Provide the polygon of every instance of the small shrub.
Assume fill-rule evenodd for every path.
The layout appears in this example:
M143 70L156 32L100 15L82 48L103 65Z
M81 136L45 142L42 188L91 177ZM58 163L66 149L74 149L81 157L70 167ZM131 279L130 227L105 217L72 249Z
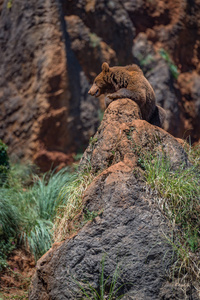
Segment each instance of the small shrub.
M102 39L99 37L94 33L90 33L89 36L90 42L90 46L94 48L101 46L100 45L100 43Z
M73 158L76 162L81 160L82 156L83 156L83 152L80 152L76 153L73 157Z
M12 237L7 240L1 239L0 242L0 272L5 268L7 267L7 258L10 253L16 248L16 240Z
M92 146L99 140L95 137L90 137L89 144L91 144Z
M177 66L174 64L169 55L165 50L161 48L159 52L160 52L161 57L166 61L169 67L171 73L174 78L177 79L179 75L179 72Z
M87 208L84 213L84 222L86 222L91 221L97 217L99 213L94 211L89 211Z

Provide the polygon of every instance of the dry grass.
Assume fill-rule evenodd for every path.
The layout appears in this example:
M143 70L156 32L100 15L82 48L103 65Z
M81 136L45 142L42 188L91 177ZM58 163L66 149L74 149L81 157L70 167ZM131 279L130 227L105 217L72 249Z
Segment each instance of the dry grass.
M71 181L62 188L59 194L59 198L62 200L60 201L66 204L64 206L60 206L57 213L57 217L54 226L54 237L55 243L64 240L71 232L71 224L77 215L79 215L83 207L82 202L82 198L85 191L89 185L92 181L94 177L89 171L87 171L83 173L81 172L76 174L72 176Z

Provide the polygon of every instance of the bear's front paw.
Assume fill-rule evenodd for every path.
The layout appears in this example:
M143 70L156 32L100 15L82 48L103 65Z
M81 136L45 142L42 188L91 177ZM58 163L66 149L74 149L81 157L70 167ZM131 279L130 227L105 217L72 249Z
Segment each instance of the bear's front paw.
M109 97L109 96L112 94L108 94L105 98L105 103L106 109L108 106L113 100Z
M114 99L114 94L108 94L107 93L106 98L113 99Z

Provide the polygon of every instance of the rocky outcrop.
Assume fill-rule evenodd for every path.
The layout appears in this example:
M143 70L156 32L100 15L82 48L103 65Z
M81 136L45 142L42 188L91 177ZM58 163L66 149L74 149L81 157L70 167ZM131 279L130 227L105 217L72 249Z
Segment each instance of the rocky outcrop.
M160 299L168 299L169 294L174 299L187 299L191 296L192 290L188 294L188 298L184 298L183 290L167 281L167 273L173 261L171 247L163 236L171 234L167 219L163 216L156 203L156 197L153 192L147 192L142 169L138 158L142 151L149 153L153 152L158 155L169 155L172 167L175 168L182 163L188 164L187 155L179 142L167 132L140 119L140 112L136 103L128 99L121 99L111 103L105 112L103 120L97 132L86 151L80 164L82 170L89 163L93 173L99 172L83 195L83 211L98 212L97 216L72 237L59 244L55 245L38 261L35 274L32 281L29 298L30 300L55 299L81 299L81 291L77 284L78 280L82 285L86 282L98 289L102 257L106 254L104 276L107 280L107 289L111 283L112 276L118 263L120 264L121 272L117 282L117 287L124 286L118 291L118 295L124 295L123 299L153 300Z
M179 166L180 162L187 164L187 156L180 143L174 139L175 138L165 131L156 126L150 125L148 122L141 120L141 116L137 105L129 99L120 100L118 100L110 104L107 110L101 125L90 143L89 147L86 150L80 163L80 168L84 168L88 161L91 163L92 169L95 173L109 167L111 165L123 161L127 161L127 164L133 164L130 162L135 161L135 157L141 156L142 152L150 151L151 153L158 154L163 151L164 155L169 156L173 167Z

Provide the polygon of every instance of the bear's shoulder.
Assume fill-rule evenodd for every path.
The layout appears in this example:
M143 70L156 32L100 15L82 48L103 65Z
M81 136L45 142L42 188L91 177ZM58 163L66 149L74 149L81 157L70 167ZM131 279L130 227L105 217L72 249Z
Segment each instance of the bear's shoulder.
M139 66L134 64L130 65L124 67L127 71L132 72L132 71L142 73L143 75L143 73Z
M139 66L138 66L134 64L125 66L120 67L122 66L117 66L110 68L113 71L111 72L115 72L120 73L121 70L122 73L127 72L135 72L143 74L143 73Z
M144 76L142 71L137 65L133 64L133 65L124 66L124 67L119 66L110 68L110 72L107 75L107 79L109 76L109 78L115 87L116 89L116 85L119 88L126 88L132 84L134 84L139 83L144 81Z

